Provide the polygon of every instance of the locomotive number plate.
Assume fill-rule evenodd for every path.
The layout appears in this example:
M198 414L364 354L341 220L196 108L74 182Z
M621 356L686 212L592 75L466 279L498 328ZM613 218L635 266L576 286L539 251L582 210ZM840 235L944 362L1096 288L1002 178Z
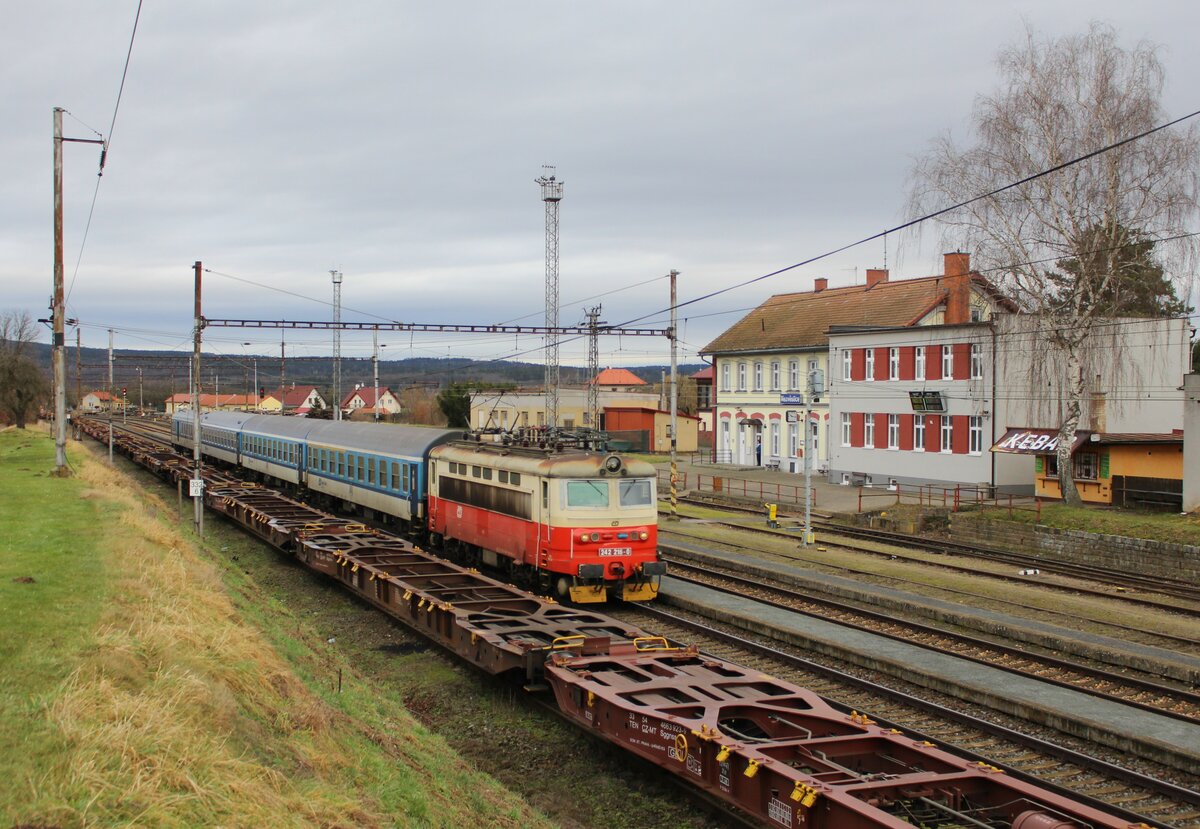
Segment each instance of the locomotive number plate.
M632 556L632 547L601 547L598 552L598 555L602 557L607 557Z

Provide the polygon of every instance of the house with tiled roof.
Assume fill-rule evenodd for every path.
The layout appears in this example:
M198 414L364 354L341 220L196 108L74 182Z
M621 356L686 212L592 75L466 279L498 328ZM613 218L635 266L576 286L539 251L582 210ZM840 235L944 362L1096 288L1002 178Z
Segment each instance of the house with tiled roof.
M255 411L257 400L255 395L237 394L210 394L206 393L199 395L200 411ZM181 410L191 410L193 401L190 393L175 393L165 400L165 412L170 415Z
M368 387L360 385L344 396L340 406L345 416L351 417L356 414L363 415L370 415L389 416L400 413L402 409L401 403L391 390L385 387Z
M114 399L110 392L102 390L93 390L84 394L80 401L79 407L81 411L88 412L95 412L106 411L111 408Z
M648 384L632 372L622 368L608 368L603 370L594 378L593 383L602 390L624 392L640 392L645 391Z
M283 389L277 388L266 393L261 400L260 409L265 412L287 414L292 414L304 416L314 409L324 409L329 406L315 385L294 385Z
M865 284L830 289L827 278L817 278L811 291L774 295L700 350L713 358L715 375L714 400L716 431L713 460L724 463L774 467L793 472L803 472L805 434L801 425L808 423L813 469L828 469L830 457L830 360L842 360L842 351L831 353L830 330L866 326L890 329L910 329L987 320L998 306L1012 307L984 277L971 271L968 254L945 254L944 274L922 278L891 281L887 269L868 269ZM835 373L841 372L841 363L835 363Z

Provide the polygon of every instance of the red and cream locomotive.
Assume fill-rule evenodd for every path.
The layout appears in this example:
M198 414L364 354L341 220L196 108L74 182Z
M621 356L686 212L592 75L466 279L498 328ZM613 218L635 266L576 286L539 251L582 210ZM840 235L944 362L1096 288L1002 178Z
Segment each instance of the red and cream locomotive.
M613 454L480 442L456 442L440 445L430 451L428 521L432 541L452 557L469 564L484 564L509 570L512 578L562 599L581 603L606 601L610 589L623 600L648 601L657 595L659 578L667 569L657 550L657 474L650 464Z

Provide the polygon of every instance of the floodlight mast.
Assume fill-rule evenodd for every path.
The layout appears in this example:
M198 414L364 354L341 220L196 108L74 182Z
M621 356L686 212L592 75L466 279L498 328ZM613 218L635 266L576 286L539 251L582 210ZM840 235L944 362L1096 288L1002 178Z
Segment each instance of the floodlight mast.
M553 431L558 425L558 390L560 381L558 335L553 330L559 327L559 203L563 196L563 182L556 179L554 165L543 165L543 175L535 180L541 187L541 196L545 206L545 325L547 329L545 356L545 394L546 426Z

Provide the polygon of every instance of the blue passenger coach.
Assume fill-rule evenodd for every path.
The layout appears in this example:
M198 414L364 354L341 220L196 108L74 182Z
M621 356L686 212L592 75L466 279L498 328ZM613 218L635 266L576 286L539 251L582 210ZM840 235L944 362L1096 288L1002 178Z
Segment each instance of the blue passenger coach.
M430 449L462 437L462 431L423 427L325 421L230 412L208 412L201 416L201 441L203 454L315 493L328 500L345 502L394 518L412 530L422 530L426 516L427 474ZM191 411L176 412L171 430L176 444L186 448L191 446L193 417Z

